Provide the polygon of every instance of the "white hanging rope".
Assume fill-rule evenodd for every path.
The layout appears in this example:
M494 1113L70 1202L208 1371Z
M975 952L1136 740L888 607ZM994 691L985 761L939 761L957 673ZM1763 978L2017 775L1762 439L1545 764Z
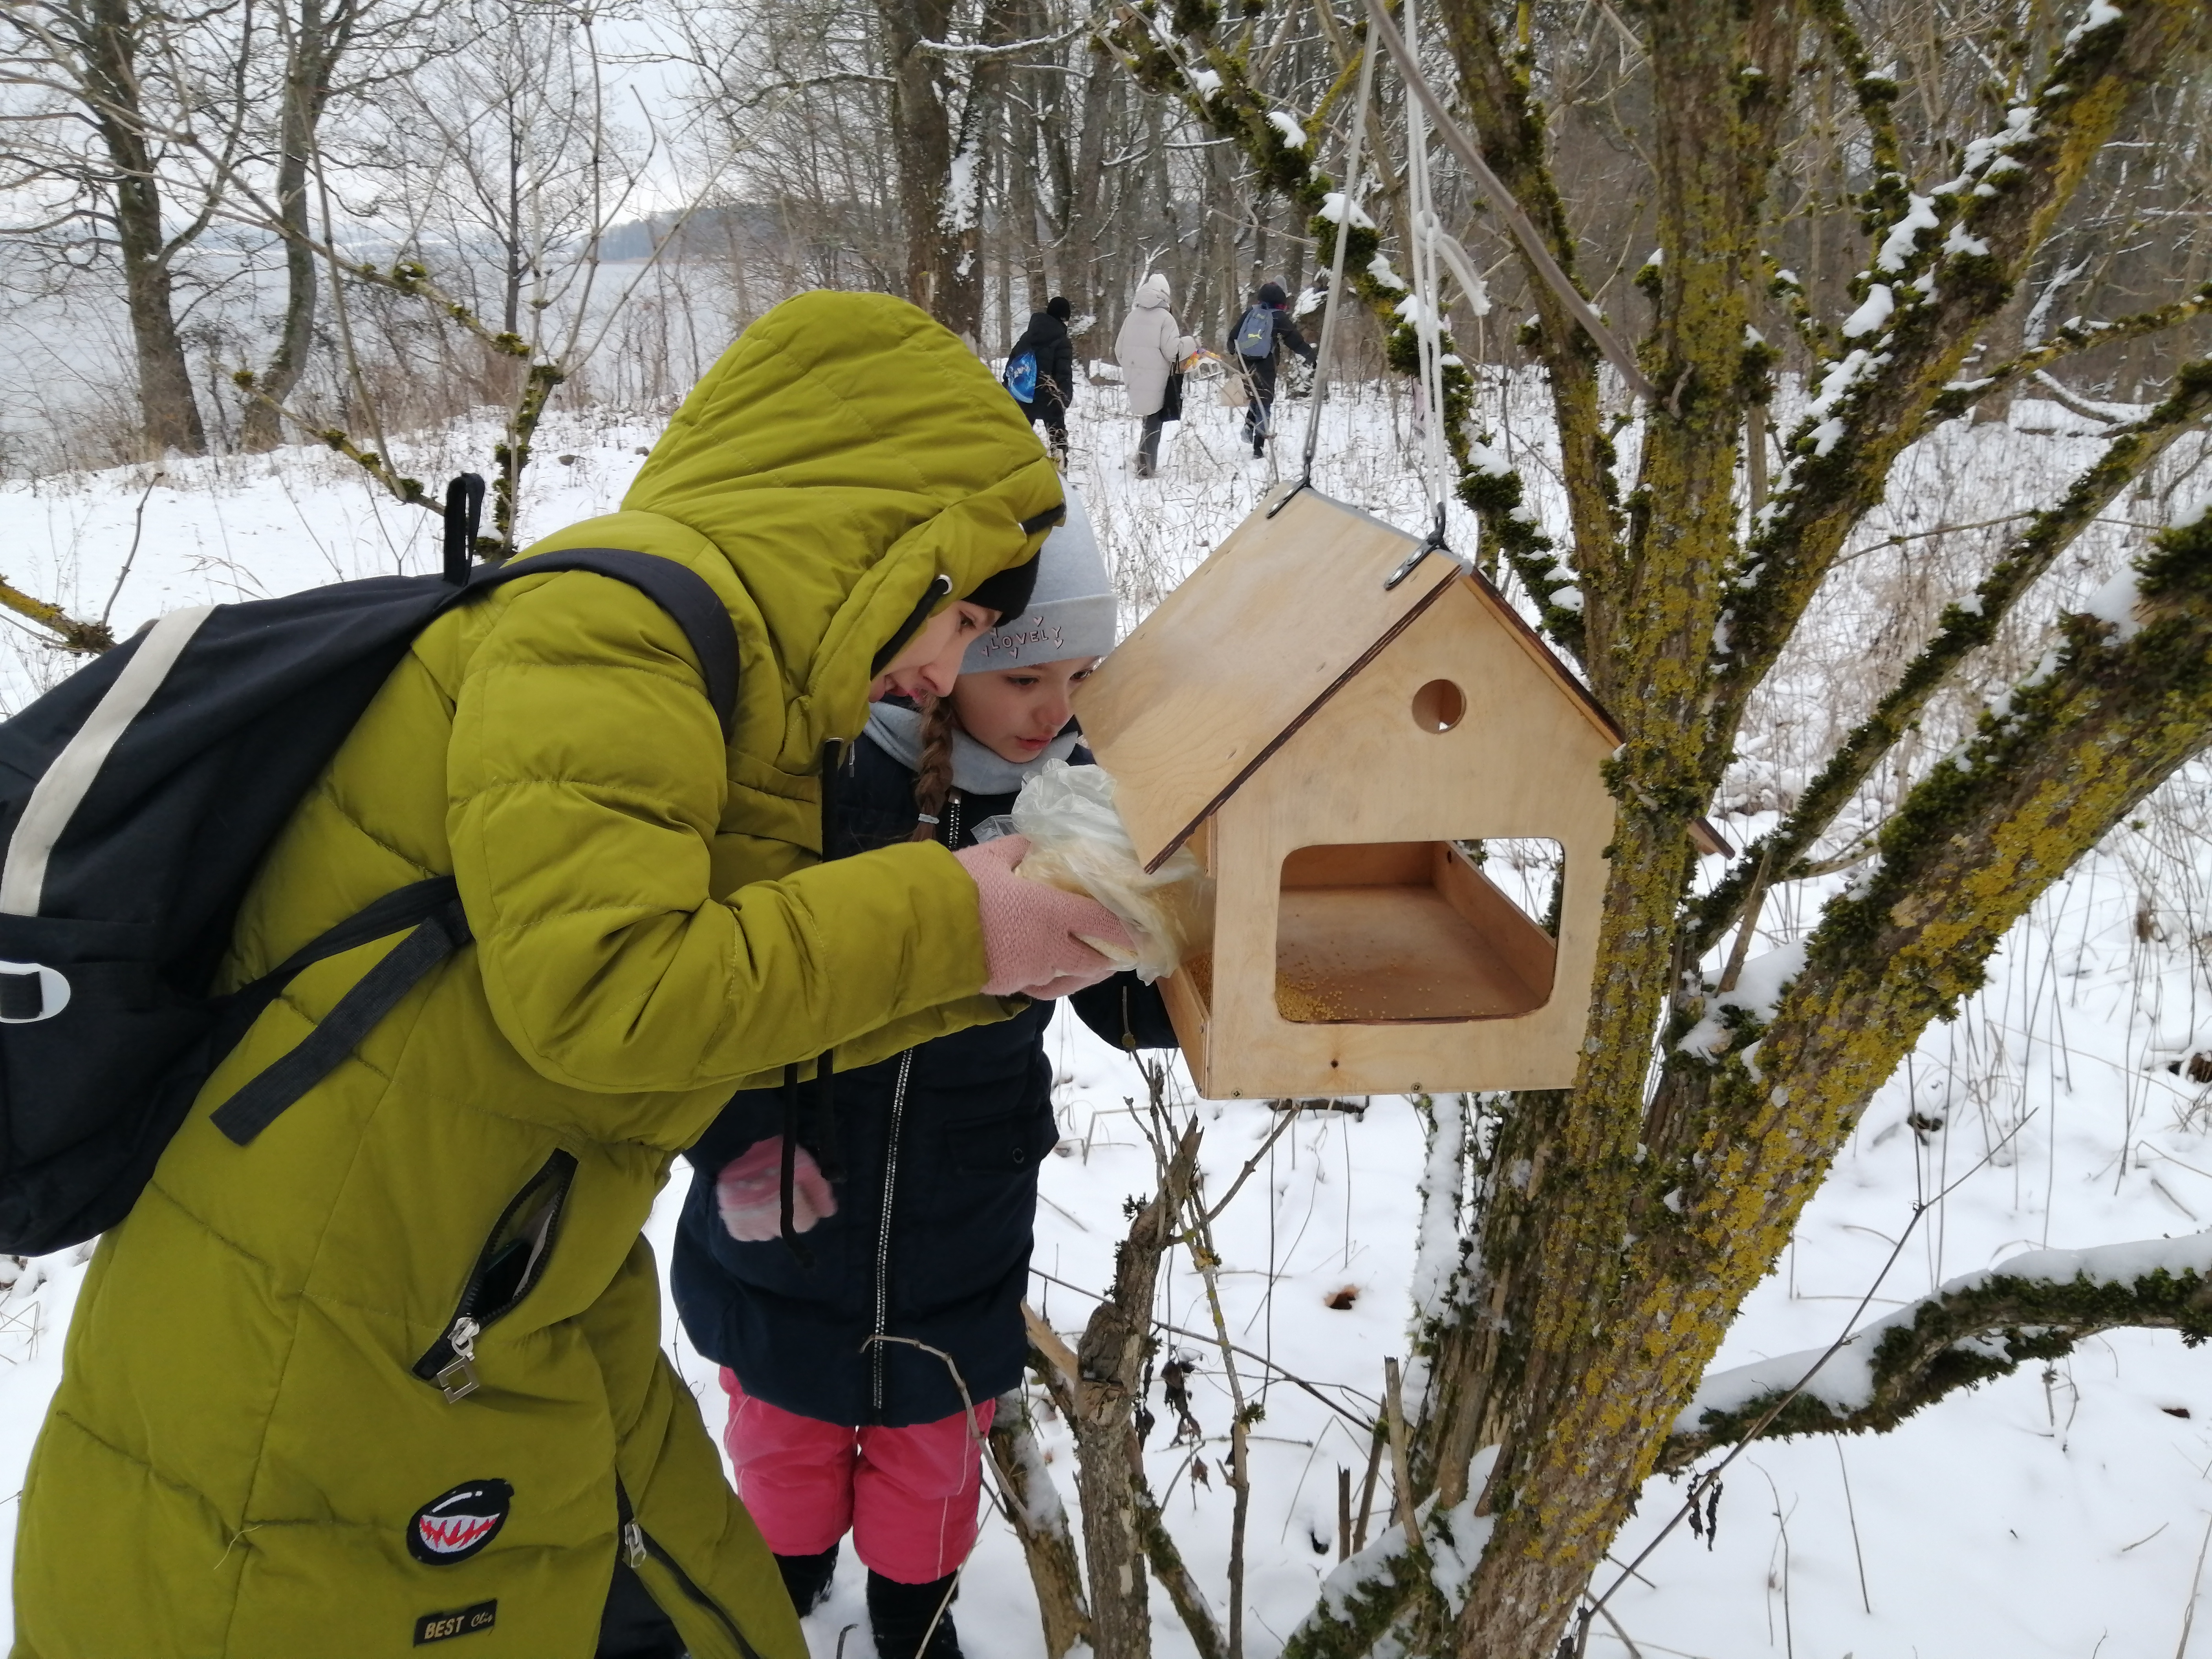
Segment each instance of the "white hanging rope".
M1340 312L1346 298L1343 284L1346 248L1352 228L1360 217L1358 202L1361 185L1362 137L1369 115L1376 52L1370 48L1364 50L1355 107L1349 137L1346 175L1338 206L1328 292L1316 355L1309 416L1304 444L1300 489L1310 486L1323 406L1328 391L1333 346L1340 329Z
M1427 144L1428 119L1418 100L1406 100L1411 207L1410 244L1413 287L1408 299L1417 339L1419 380L1426 405L1423 424L1423 482L1432 519L1431 540L1440 546L1443 543L1449 487L1449 456L1443 388L1440 302L1437 237L1440 226L1435 210ZM1409 41L1419 40L1418 0L1405 0L1405 36Z

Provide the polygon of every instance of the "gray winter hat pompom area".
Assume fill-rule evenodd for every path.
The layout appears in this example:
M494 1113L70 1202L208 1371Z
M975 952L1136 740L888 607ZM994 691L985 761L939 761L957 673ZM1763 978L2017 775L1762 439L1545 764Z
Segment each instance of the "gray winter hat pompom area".
M1030 605L972 642L963 660L962 673L1000 672L1072 659L1105 656L1116 642L1119 606L1081 496L1071 488L1066 490L1066 518L1044 540Z

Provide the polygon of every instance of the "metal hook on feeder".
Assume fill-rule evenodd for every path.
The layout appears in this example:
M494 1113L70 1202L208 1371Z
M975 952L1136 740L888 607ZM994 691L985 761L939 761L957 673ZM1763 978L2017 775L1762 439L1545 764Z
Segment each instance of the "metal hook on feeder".
M1413 573L1432 551L1449 551L1445 538L1445 507L1440 501L1436 506L1433 526L1429 535L1383 582L1385 592L1393 591Z

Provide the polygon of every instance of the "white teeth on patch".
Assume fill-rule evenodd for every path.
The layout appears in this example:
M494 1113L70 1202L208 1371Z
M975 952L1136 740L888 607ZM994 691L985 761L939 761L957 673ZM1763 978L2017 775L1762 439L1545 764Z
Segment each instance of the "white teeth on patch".
M453 1516L419 1522L418 1528L426 1546L441 1553L450 1553L464 1548L482 1536L495 1524L496 1516Z

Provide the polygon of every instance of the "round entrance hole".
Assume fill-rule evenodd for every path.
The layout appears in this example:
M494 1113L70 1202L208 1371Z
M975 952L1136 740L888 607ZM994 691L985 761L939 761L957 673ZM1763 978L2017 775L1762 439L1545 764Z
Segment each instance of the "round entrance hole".
M1467 704L1464 694L1455 684L1447 679L1435 679L1423 685L1414 693L1411 707L1415 723L1425 732L1441 732L1454 729L1465 715Z

